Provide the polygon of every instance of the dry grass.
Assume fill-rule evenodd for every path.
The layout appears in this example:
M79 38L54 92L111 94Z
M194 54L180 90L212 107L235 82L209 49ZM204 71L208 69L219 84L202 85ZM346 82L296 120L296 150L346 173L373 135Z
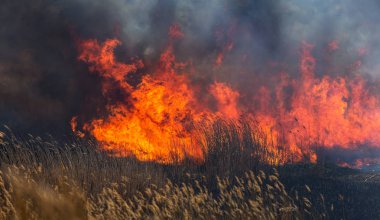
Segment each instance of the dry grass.
M123 181L106 186L98 193L88 196L72 181L66 177L62 177L54 184L48 185L38 182L33 177L41 174L44 169L32 170L21 167L9 167L4 172L0 173L0 190L1 194L0 203L0 215L2 219L296 219L325 218L324 214L317 213L313 208L309 198L305 197L300 199L289 196L284 186L279 180L276 170L270 175L266 175L263 171L256 174L248 171L243 177L231 179L227 178L217 178L217 190L211 192L207 189L206 184L196 180L190 183L175 184L168 180L161 188L153 184L132 196L127 192L128 178L123 177ZM192 178L189 173L188 178Z
M205 164L194 164L190 159L181 164L167 165L140 162L132 158L116 158L99 151L95 143L87 140L73 140L60 143L51 138L44 138L29 136L17 137L9 130L2 134L0 146L0 219L323 219L327 218L325 209L316 209L307 186L301 196L296 192L289 193L280 180L278 172L262 164L270 155L255 135L245 132L252 129L245 127L237 127L232 124L224 123L214 125L203 142L207 148Z

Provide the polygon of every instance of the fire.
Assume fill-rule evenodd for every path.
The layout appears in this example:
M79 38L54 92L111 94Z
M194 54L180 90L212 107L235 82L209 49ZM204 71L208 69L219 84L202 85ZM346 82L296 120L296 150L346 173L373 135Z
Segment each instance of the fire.
M114 50L120 43L117 39L111 39L99 44L96 40L88 40L81 43L79 59L88 64L91 71L103 78L103 96L108 97L111 90L116 88L128 94L124 100L111 102L107 105L107 114L84 124L83 129L95 137L101 144L103 148L119 156L134 156L140 160L167 163L183 160L187 156L201 161L204 156L202 146L197 141L200 137L196 127L219 118L239 121L240 119L249 120L264 132L271 152L280 146L290 152L288 158L274 159L278 162L309 160L314 163L317 159L315 147L339 147L352 149L367 146L380 147L380 108L379 97L369 91L366 80L358 73L354 76L316 76L317 61L312 52L315 46L303 42L300 58L299 69L299 78L281 71L273 80L274 89L264 85L254 94L249 94L234 88L226 83L215 81L209 84L207 98L200 99L199 89L189 79L191 72L190 63L178 62L173 49L173 41L182 39L185 35L177 24L169 29L170 41L153 72L144 75L138 85L130 85L126 79L127 75L143 71L144 62L133 58L129 65L115 60ZM216 63L220 69L223 64L223 53L218 53L216 59ZM328 45L331 51L339 50L339 42L333 41ZM239 100L242 95L249 98L254 105L246 105ZM222 51L226 52L233 50L233 43L228 43ZM76 131L76 117L72 122L74 131ZM213 108L212 102L216 103Z
M71 128L74 134L82 138L86 135L80 131L79 132L77 128L78 126L77 118L79 117L73 117L70 122Z
M339 146L342 147L353 147L365 144L373 146L380 146L380 137L378 134L380 127L380 119L379 98L369 94L366 89L364 80L358 75L352 79L345 77L340 77L332 78L326 75L320 79L315 77L315 60L310 53L310 45L305 45L303 51L300 70L302 75L301 80L294 85L295 91L291 101L291 111L284 113L280 117L286 119L280 121L284 123L288 122L290 131L300 133L299 137L307 137L306 141L327 147ZM295 144L297 138L293 138ZM276 98L281 100L281 96Z
M215 83L211 85L210 90L211 94L214 96L218 103L218 111L229 119L239 119L240 115L240 113L237 105L239 94L238 92L231 89L232 88L227 85L222 83L215 82Z
M124 80L125 76L134 72L143 66L139 60L134 64L122 64L114 61L113 49L120 43L116 40L109 40L100 45L95 41L85 41L81 46L81 55L79 59L91 64L90 70L99 73L104 79L103 93L106 94L110 88L106 85L116 82L118 87L130 93L130 101L132 106L120 104L107 106L109 114L105 119L97 119L85 125L84 129L91 132L94 137L103 144L104 149L114 151L117 156L136 156L139 160L150 161L157 161L165 163L181 160L186 156L196 159L202 159L202 148L192 140L195 134L194 124L211 117L210 113L201 107L196 101L186 75L180 75L176 73L182 69L185 65L176 62L170 44L160 59L160 66L154 74L144 76L141 82L135 90ZM177 28L170 30L174 37L182 36Z
M335 77L325 76L321 78L315 77L315 73L316 59L311 55L312 45L304 43L300 61L300 69L301 77L297 80L291 79L286 74L281 77L276 89L274 98L268 95L267 89L263 87L260 100L262 104L263 108L258 114L258 120L271 129L274 129L274 135L278 137L284 137L282 141L288 145L292 152L296 152L298 156L307 153L311 161L317 160L313 146L318 147L330 147L356 148L364 145L371 146L380 146L380 137L378 133L380 126L380 105L378 97L369 93L366 88L364 79L359 75L353 78L343 77ZM293 91L289 103L283 103L286 98L283 92L289 85ZM278 103L274 106L270 106L266 103ZM285 110L285 104L289 110Z
M380 158L371 158L363 157L365 158L360 158L356 159L352 162L351 163L343 162L337 163L342 167L344 167L358 169L362 169L362 168L371 166L380 164Z

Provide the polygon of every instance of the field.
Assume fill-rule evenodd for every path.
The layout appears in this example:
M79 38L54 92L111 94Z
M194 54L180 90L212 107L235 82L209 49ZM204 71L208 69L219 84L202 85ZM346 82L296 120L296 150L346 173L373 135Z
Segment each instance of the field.
M243 140L230 137L222 139L220 132L210 136L205 161L201 163L189 160L169 165L150 162L141 162L133 158L110 157L108 153L99 151L96 142L86 139L68 138L64 141L58 141L48 136L42 138L29 135L16 135L6 128L2 134L0 157L1 164L0 183L0 219L7 219L376 219L380 218L379 200L380 194L378 190L380 175L373 173L367 173L327 164L297 164L282 166L267 165L264 161L269 154L264 147L252 142L249 149L240 149ZM222 126L220 131L227 131L231 135L231 128Z

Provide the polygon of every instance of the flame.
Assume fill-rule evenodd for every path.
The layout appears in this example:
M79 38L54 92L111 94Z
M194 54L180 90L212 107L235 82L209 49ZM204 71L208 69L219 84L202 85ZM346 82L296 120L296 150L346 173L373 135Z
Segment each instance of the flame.
M237 105L239 94L237 91L231 90L233 89L224 83L216 82L215 83L211 85L210 90L211 94L214 96L217 101L218 105L218 112L225 116L229 119L239 119L240 115L240 113Z
M297 136L302 138L307 137L306 141L327 147L339 146L342 147L354 147L364 144L368 144L372 146L379 146L380 142L380 137L378 134L380 127L380 118L379 99L369 93L366 89L364 80L358 75L352 79L345 77L340 77L332 78L329 76L325 76L320 79L314 77L316 61L311 55L310 50L310 45L304 45L300 67L302 76L300 81L297 82L292 86L295 91L290 103L291 109L288 113L279 108L281 123L286 126L293 133L302 133ZM283 100L281 92L278 92L277 100ZM296 138L289 138L294 144L296 144ZM279 90L284 89L279 86Z
M113 49L120 43L116 40L108 40L100 46L96 41L90 40L82 44L80 59L90 64L90 70L95 71L103 77L105 86L112 81L117 82L118 87L130 92L133 107L120 104L107 106L109 115L103 119L97 119L84 126L85 130L90 131L97 140L103 143L103 149L115 151L118 156L135 156L142 161L157 161L165 163L181 160L186 156L198 159L202 159L202 150L200 146L192 142L192 138L195 134L194 123L202 121L209 117L209 113L199 107L195 100L193 92L185 75L180 75L175 71L183 69L183 64L176 63L174 54L170 45L160 58L160 66L154 74L144 76L141 82L135 90L123 79L126 75L134 72L143 66L140 61L134 64L122 64L114 61ZM110 87L104 86L103 93L107 93ZM173 30L174 36L178 37L178 30Z
M178 24L169 29L170 42L160 58L158 67L151 73L144 75L139 85L130 85L126 79L127 75L143 71L144 65L141 60L133 59L129 65L116 61L113 50L121 43L115 39L106 40L102 45L94 39L81 42L79 59L87 63L90 70L103 78L102 90L105 97L116 87L128 94L124 100L107 104L107 114L84 124L83 129L93 135L102 145L103 149L111 151L120 156L134 156L140 160L167 163L183 160L187 156L201 161L204 157L202 146L196 141L199 137L195 124L205 124L219 117L235 120L250 118L254 126L258 126L265 135L269 150L275 152L276 148L285 148L291 153L285 158L273 158L274 162L307 160L316 163L317 157L314 147L327 147L358 148L363 145L372 146L380 146L380 108L379 97L369 91L364 78L359 74L352 76L316 76L317 59L312 55L314 46L303 42L300 58L299 69L300 77L294 77L284 72L279 73L275 79L275 89L263 85L255 94L246 94L254 105L244 105L240 100L241 92L225 83L215 81L208 86L209 97L203 100L199 98L198 90L189 79L190 73L187 67L191 64L178 62L173 51L173 41L185 37ZM333 41L328 45L330 50L336 50L340 47L338 41ZM233 49L233 43L228 43L222 51L227 52ZM216 62L218 66L222 65L223 55L218 55ZM216 104L216 109L209 104L211 98ZM76 131L76 117L72 122L74 131Z
M272 130L277 140L283 136L283 141L293 153L297 156L299 160L306 155L313 163L317 158L314 147L325 147L330 148L338 146L344 148L357 148L364 145L371 146L380 146L380 137L378 133L380 126L380 105L378 97L371 94L366 88L364 79L359 75L352 78L344 77L336 77L324 76L320 78L315 77L315 72L316 60L311 53L313 46L305 43L303 47L300 62L300 70L301 76L298 80L291 79L285 74L282 75L274 93L274 98L269 95L270 91L265 86L262 90L259 98L262 108L258 113L258 120L265 127ZM293 92L289 103L285 103L286 97L284 90L290 86ZM270 103L278 103L274 106L270 106Z
M356 169L362 169L362 168L376 165L380 164L380 158L373 158L363 157L365 158L360 158L356 159L352 162L348 163L349 162L339 162L338 164L342 167L344 167Z
M79 137L83 138L84 136L85 138L85 134L80 131L78 131L77 126L78 128L78 123L77 121L78 117L76 116L72 118L70 122L71 130L72 128L73 133Z

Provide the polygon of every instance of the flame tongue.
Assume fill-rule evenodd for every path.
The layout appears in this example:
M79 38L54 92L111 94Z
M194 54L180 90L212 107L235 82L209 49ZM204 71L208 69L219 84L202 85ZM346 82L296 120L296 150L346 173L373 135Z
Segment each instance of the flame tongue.
M171 46L162 54L160 62L161 68L154 74L145 76L135 90L131 90L131 86L123 80L126 74L134 73L140 65L128 65L116 63L111 50L118 44L116 40L108 40L101 46L92 41L84 43L82 54L79 58L90 64L92 69L101 74L105 81L116 81L121 88L131 92L133 108L121 104L108 106L109 115L104 119L95 120L84 126L85 130L90 131L98 141L102 142L105 149L114 151L119 156L135 155L140 160L148 161L171 162L175 158L181 161L185 155L198 159L202 159L202 151L191 139L194 135L194 123L207 118L209 111L197 111L198 107L194 99L194 95L185 76L176 74L179 65L175 61ZM106 86L103 92L107 94Z
M380 128L379 114L380 112L378 100L375 96L370 95L364 86L365 82L361 77L357 76L351 80L346 77L339 77L333 78L325 76L318 80L314 76L315 59L311 57L309 48L305 48L301 60L301 71L302 77L295 87L295 93L291 103L291 111L281 116L289 122L293 117L296 123L288 123L289 129L293 132L300 133L299 137L318 145L328 147L338 146L343 147L353 147L365 144L369 144L373 146L380 146L380 138L377 134ZM279 100L283 97L277 97ZM295 126L289 124L297 124Z
M278 74L275 83L275 90L262 86L256 94L244 94L244 90L239 92L224 83L214 82L207 86L209 94L201 101L189 79L186 70L188 64L177 62L171 42L160 58L158 68L148 75L144 75L140 84L133 88L124 78L129 74L133 74L144 66L142 61L136 60L129 65L115 61L113 50L121 43L116 40L108 40L101 44L94 40L88 40L81 43L79 59L89 64L90 70L100 75L103 79L103 93L106 97L115 86L129 95L126 101L107 105L108 114L105 118L96 119L84 125L84 129L92 134L102 145L104 149L109 150L120 156L136 156L139 160L169 163L183 160L185 155L199 160L203 160L203 152L199 143L195 142L198 137L195 124L205 124L219 117L235 120L242 118L253 118L252 123L265 133L268 150L274 152L281 146L291 153L281 160L301 161L306 158L313 163L317 158L314 146L331 148L337 146L345 148L356 148L362 145L380 146L380 107L379 99L368 91L365 80L358 75L351 78L345 77L315 76L317 61L312 55L313 46L304 42L300 62L300 78L293 78L285 73ZM173 26L169 33L171 41L181 39L184 35L178 26ZM239 102L242 93L259 107L254 108ZM337 43L328 47L338 49ZM216 103L212 109L210 100ZM222 66L218 62L218 70ZM285 92L291 87L291 92ZM280 158L274 158L278 163Z

